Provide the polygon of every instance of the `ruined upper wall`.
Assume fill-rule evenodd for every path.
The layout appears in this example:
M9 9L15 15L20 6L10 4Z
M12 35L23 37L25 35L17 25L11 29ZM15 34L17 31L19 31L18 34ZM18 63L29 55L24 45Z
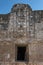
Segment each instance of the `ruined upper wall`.
M17 4L13 5L13 7L11 8L11 12L15 12L19 10L20 8L21 11L26 9L31 10L32 10L30 6L27 4Z
M31 12L35 13L32 15L35 15L38 20L39 17L39 19L43 18L43 10L36 10Z
M0 30L6 30L8 27L9 20L10 14L0 14Z
M31 7L27 4L17 4L13 5L13 7L11 8L11 12L7 14L0 14L0 23L2 19L3 22L9 21L10 15L10 14L15 12L19 10L20 8L21 10L21 11L26 9L27 11L27 9L32 11L33 15L35 15L37 19L43 18L43 10L35 10L33 11Z
M19 11L19 9L22 11L26 10L24 11L28 10L29 13L31 11L32 12L31 15L32 15L34 20L36 23L41 21L43 17L43 10L38 10L32 11L32 8L27 4L16 4L12 6L14 7L11 8L11 12L8 14L0 14L0 24L1 25L3 26L3 23L5 24L6 25L5 23L7 22L8 23L10 19L11 15L9 14L14 13L15 15L14 11L15 12ZM1 22L3 22L2 24ZM13 17L13 14L12 15Z
M9 21L9 19L10 13L6 14L0 14L0 23L2 19L3 22L4 21Z

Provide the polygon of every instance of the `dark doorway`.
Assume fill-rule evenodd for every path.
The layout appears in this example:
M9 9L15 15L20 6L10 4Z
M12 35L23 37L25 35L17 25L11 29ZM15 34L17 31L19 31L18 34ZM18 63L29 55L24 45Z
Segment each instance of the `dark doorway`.
M17 47L17 61L25 61L25 59L26 47Z

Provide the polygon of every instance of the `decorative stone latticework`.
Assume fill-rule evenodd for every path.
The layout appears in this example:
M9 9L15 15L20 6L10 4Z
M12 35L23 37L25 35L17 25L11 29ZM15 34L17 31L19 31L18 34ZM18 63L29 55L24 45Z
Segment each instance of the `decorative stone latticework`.
M25 48L26 48L25 54L24 64L23 64L23 62L21 62L22 64L23 65L26 64L26 63L30 64L28 63L38 63L43 62L43 10L37 10L33 11L31 7L27 4L15 4L12 8L10 13L6 14L0 14L0 64L2 64L3 65L5 61L5 65L10 64L8 65L10 65L11 62L11 64L14 63L14 64L18 63L18 65L20 64L20 59L21 60L19 57L19 63L18 60L18 55L16 54L20 54L18 52L19 47L20 49ZM6 63L7 61L7 64Z

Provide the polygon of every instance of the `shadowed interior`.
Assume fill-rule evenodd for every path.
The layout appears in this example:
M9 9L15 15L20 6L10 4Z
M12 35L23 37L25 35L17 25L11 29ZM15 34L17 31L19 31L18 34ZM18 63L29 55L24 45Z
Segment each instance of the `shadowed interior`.
M25 61L25 59L26 47L17 47L17 61Z

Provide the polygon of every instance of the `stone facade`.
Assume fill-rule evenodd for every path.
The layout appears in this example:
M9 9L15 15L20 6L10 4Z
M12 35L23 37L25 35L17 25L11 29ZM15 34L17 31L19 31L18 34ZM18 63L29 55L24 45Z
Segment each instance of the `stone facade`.
M10 13L6 14L0 14L0 64L3 65L8 65L6 64L10 65L14 65L12 64L17 65L17 64L19 65L23 64L21 65L28 65L26 64L30 65L34 65L32 64L34 63L38 65L42 65L41 64L43 65L43 10L39 10L35 11L37 10L33 11L32 8L27 4L15 4L12 8ZM19 53L18 52L19 47L21 50L23 48L24 49L25 47L25 52L23 54L25 53L25 58L24 56L25 60L24 58L23 63L20 58L22 57L20 57L18 61L17 57L19 54L20 53L22 53L19 49ZM21 56L23 57L22 54Z

